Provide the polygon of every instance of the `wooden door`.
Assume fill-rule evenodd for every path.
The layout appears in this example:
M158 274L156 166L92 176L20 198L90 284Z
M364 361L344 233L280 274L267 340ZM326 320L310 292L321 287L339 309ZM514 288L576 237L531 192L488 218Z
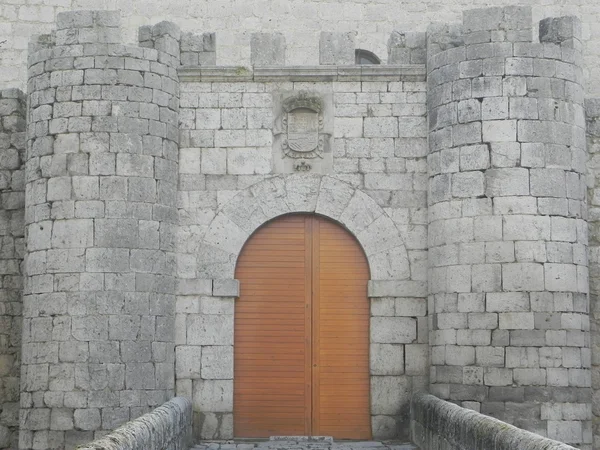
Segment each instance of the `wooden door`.
M369 336L369 306L367 298L368 264L360 246L348 232L333 222L314 215L292 215L277 219L260 228L247 242L238 259L236 277L240 282L240 298L236 301L234 345L234 433L236 437L267 437L277 435L328 435L340 439L370 439Z

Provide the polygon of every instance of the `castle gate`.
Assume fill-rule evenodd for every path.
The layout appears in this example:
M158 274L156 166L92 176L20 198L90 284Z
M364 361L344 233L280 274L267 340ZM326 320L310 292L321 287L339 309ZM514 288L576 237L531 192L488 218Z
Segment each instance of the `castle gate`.
M369 368L369 303L367 299L368 263L361 247L352 235L335 223L315 215L298 214L281 217L260 228L246 243L238 260L235 277L240 281L240 296L235 305L234 358L234 433L236 437L266 437L274 435L326 435L348 439L367 439L371 438Z

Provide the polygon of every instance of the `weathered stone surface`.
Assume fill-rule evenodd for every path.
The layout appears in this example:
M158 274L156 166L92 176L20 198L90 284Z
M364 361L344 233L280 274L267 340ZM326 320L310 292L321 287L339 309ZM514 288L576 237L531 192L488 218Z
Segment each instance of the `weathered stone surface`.
M475 448L482 449L494 442L507 448L528 448L535 449L550 448L558 450L567 450L575 448L562 443L515 427L489 416L485 416L469 409L465 409L430 395L417 394L412 398L411 418L414 440L417 445L427 448L443 439L444 445L451 449L457 449L474 442ZM485 429L485 436L481 436L481 429ZM436 424L443 424L437 428Z

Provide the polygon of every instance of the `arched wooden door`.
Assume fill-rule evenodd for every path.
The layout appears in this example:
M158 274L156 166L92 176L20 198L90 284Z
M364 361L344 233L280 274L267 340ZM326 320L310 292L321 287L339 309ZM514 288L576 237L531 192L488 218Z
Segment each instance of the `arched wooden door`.
M364 254L356 239L339 225L315 215L301 214L281 217L263 226L248 240L239 257L235 276L240 282L240 296L235 305L234 356L234 433L236 437L252 438L289 435L325 435L340 439L370 439L369 326L369 305L367 297L368 265Z

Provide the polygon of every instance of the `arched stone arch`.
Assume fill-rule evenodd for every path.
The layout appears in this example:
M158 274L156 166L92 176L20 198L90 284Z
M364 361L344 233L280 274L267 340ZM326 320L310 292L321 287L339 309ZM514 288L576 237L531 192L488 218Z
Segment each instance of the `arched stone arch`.
M271 177L253 185L237 194L219 210L209 226L200 249L199 269L204 277L215 279L233 279L236 260L245 242L258 227L270 220L285 214L300 212L313 212L337 221L348 229L357 239L363 248L368 260L373 280L406 280L410 278L410 269L407 251L398 229L391 218L370 196L346 183L330 176L313 174L296 174Z

